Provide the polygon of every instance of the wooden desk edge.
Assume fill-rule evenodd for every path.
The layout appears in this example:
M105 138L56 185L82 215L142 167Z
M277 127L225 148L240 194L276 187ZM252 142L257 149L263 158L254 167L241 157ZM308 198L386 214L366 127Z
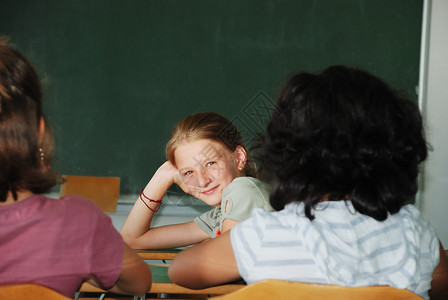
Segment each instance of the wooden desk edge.
M183 287L173 283L153 283L150 290L146 293L152 293L159 294L157 293L180 294L208 294L221 295L236 291L237 290L246 286L247 285L241 284L227 284L208 288L196 290L191 289ZM96 287L86 282L84 282L78 292L108 292Z
M151 288L150 293L162 293L185 294L210 294L221 295L236 291L246 286L247 285L241 284L229 284L221 285L203 289L195 290L183 287L173 283L153 283Z
M147 260L173 260L177 253L167 252L137 252L137 253L142 259Z

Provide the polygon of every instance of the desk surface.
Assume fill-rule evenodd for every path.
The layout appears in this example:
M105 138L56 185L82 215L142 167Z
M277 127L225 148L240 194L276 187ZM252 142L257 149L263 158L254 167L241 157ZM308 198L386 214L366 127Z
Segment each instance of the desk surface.
M163 264L165 265L159 264L148 264L150 265L153 281L155 283L171 283L171 281L168 276L167 271L169 264Z

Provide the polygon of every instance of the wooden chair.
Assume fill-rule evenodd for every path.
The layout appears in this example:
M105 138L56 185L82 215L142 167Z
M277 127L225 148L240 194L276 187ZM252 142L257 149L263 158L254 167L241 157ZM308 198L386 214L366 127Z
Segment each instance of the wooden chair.
M324 299L333 300L356 300L360 299L367 300L379 299L384 300L407 300L422 299L421 297L405 289L399 289L387 286L351 287L295 282L276 280L265 280L247 286L227 295L210 298L216 300L248 300L252 299L263 300L274 299L278 300L287 299L316 300Z
M97 204L104 212L116 212L117 202L120 195L120 177L107 177L85 176L63 175L65 181L60 190L60 196L71 195L79 195L91 200Z
M71 298L65 296L49 288L40 285L32 284L17 284L15 285L8 285L0 286L0 300L47 300L70 300Z

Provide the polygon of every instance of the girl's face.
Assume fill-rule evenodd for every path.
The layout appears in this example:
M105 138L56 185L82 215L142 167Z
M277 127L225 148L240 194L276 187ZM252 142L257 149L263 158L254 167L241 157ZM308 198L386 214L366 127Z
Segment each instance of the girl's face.
M220 143L207 139L202 139L182 144L175 150L174 155L176 166L190 194L210 205L215 206L221 203L224 189L237 177L241 175L241 171L244 167L246 160L246 151L240 146L233 152Z

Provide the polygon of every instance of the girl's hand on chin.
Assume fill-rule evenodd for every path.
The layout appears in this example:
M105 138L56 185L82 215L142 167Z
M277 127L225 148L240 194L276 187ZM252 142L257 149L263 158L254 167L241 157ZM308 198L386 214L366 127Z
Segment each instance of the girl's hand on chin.
M179 172L177 172L174 176L174 183L176 183L184 192L192 195L192 191L190 189L185 183L185 182Z
M186 193L191 194L191 192L187 185L185 183L181 175L178 170L170 161L166 161L165 163L160 166L157 172L162 172L170 180L171 184L175 183Z

